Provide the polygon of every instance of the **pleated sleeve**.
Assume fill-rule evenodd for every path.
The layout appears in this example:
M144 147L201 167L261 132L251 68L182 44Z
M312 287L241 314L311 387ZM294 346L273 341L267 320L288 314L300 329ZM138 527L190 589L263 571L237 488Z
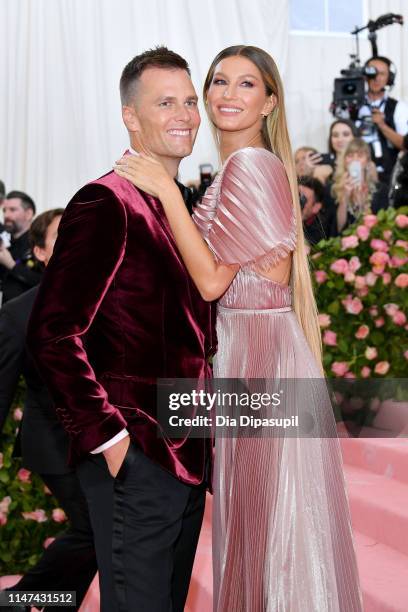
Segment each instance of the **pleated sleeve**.
M264 149L256 148L245 148L234 153L226 162L221 173L196 210L194 218L203 236L219 261L228 264L238 263L242 266L249 265L257 269L266 270L275 265L296 247L296 228L290 187L284 166L277 156Z

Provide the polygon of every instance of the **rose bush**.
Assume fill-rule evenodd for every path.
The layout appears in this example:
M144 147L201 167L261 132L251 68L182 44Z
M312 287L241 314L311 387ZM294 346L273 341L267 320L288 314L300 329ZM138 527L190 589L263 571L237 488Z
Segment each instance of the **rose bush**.
M324 351L324 365L327 376L348 378L389 377L395 378L408 376L407 344L408 278L408 206L403 208L383 210L376 215L369 214L347 229L342 236L322 241L311 251L312 275L314 279Z
M23 389L21 384L16 399L14 408L10 413L1 436L0 457L0 575L15 574L22 573L37 562L42 553L46 539L54 537L64 526L65 515L54 498L47 492L43 482L38 476L21 467L20 459L13 457L13 450L16 438L16 432L22 416L22 411L20 407Z

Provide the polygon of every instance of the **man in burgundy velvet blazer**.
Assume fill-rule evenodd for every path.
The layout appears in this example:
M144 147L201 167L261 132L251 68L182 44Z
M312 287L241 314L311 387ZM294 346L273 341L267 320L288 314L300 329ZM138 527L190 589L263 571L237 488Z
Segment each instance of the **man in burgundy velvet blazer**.
M155 379L172 377L202 379L209 376L208 359L215 350L214 311L200 297L187 272L172 237L161 203L111 172L83 187L69 203L60 225L58 239L35 303L28 334L28 344L55 402L56 409L71 439L71 462L75 464L90 508L100 575L102 611L183 611L204 508L205 489L210 477L212 456L210 441L188 438L174 441L157 436ZM124 69L121 79L123 118L135 150L139 134L174 177L181 159L191 152L200 121L196 96L186 61L163 46L135 57Z

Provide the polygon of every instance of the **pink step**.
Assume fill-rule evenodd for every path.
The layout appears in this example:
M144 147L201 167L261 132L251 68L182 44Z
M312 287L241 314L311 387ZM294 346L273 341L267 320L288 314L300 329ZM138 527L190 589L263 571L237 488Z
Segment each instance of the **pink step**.
M358 467L383 476L389 479L393 479L408 484L408 439L404 438L378 439L358 438L360 439L345 438L341 440L344 461L348 464Z
M391 400L385 400L381 405L373 422L373 427L391 430L397 435L403 433L408 434L408 402L399 402Z
M408 582L407 578L408 568L408 557L356 531L354 535L364 604L364 612L406 612L408 607Z
M399 551L404 554L408 555L408 485L370 472L366 470L345 464L345 471L348 487L348 492L353 525L354 529L378 541Z

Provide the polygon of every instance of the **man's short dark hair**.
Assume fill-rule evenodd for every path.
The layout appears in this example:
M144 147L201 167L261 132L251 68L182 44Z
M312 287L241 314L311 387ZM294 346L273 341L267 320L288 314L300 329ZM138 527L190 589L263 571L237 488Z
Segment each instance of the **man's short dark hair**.
M32 209L34 216L36 212L36 207L34 202L32 198L27 194L24 192L16 190L9 192L6 197L6 199L10 199L15 198L21 199L22 205L25 210Z
M303 176L299 178L299 185L302 185L310 189L314 192L315 198L315 203L323 203L324 195L324 187L322 183L317 179L313 177L309 176Z
M62 216L64 209L62 208L57 208L55 209L47 210L36 217L32 223L29 232L29 237L31 248L37 247L44 248L45 244L47 230L49 226L56 217Z
M128 105L132 103L135 97L137 82L144 71L149 68L176 69L185 70L190 76L190 70L187 61L176 53L163 46L157 46L156 48L148 50L141 54L134 57L125 67L122 73L120 81L120 92L122 105Z

